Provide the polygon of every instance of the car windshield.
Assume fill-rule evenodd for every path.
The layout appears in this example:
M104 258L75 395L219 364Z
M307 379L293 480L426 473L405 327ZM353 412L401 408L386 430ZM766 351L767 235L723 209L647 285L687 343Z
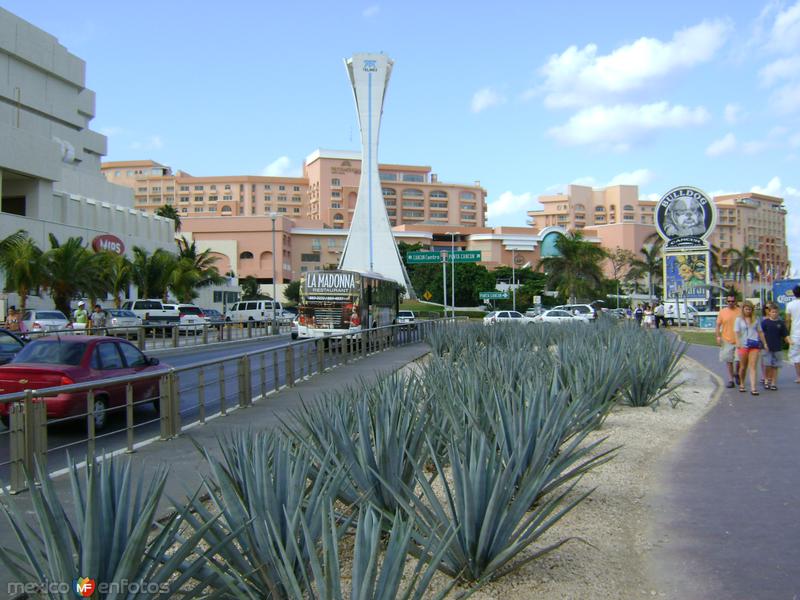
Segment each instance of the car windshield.
M86 345L84 342L66 342L58 340L40 340L32 342L23 348L16 356L13 362L18 363L51 364L58 364L74 366L79 364L83 356Z
M220 312L215 309L203 309L203 313L204 312L206 316L220 316L221 314Z
M414 314L410 311L399 311L398 314L398 316L403 317L409 317L413 315Z
M37 311L35 314L37 320L67 320L65 316L59 311Z

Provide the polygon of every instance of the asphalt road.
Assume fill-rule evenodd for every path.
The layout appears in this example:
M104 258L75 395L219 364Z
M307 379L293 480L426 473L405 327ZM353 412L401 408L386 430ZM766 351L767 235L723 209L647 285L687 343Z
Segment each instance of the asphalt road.
M266 351L292 341L289 334L243 342L208 346L204 349L167 349L149 354L177 370L180 402L180 418L182 426L201 420L201 400L206 418L219 412L222 404L228 411L237 406L239 401L238 360L229 358L250 352L251 396L256 397L286 384L286 350ZM48 425L47 456L48 470L53 471L67 466L69 456L81 461L87 453L86 430L86 417L81 417L69 422ZM126 448L125 407L120 410L110 412L108 426L98 437L95 443L96 452ZM134 408L134 444L160 435L160 419L153 402L146 401ZM308 375L317 369L317 348L313 343L293 345L293 360L296 377ZM9 442L5 431L0 431L0 464L9 460ZM325 368L337 363L336 346L332 346L324 354ZM8 465L0 468L0 480L8 482L9 474ZM222 361L212 366L200 367L193 366L208 361Z

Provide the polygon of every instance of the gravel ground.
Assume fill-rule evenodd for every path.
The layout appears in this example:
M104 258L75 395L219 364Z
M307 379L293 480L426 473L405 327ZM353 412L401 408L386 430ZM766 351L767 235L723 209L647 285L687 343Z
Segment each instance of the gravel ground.
M683 401L674 409L663 403L657 410L623 407L614 411L594 437L609 437L606 444L621 447L616 458L588 473L576 486L576 494L595 487L594 492L558 523L541 539L541 547L567 537L579 538L584 541L574 540L502 579L479 590L471 597L477 600L556 599L562 600L663 598L667 595L656 587L652 575L658 567L649 561L650 550L658 543L659 533L650 529L653 508L648 495L662 483L658 479L660 462L681 439L686 432L709 410L718 397L716 378L693 359L682 358L682 386L676 391Z

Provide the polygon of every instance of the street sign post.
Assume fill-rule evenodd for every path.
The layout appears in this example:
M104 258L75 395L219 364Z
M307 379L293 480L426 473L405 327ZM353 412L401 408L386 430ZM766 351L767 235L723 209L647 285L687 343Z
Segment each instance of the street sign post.
M440 252L436 251L427 252L427 251L408 252L406 256L408 264L426 264L439 263L442 259Z
M467 263L481 262L481 250L476 251L457 251L453 252L452 258L454 262Z
M479 295L480 299L485 300L508 299L508 293L501 291L486 291L484 292L480 292Z

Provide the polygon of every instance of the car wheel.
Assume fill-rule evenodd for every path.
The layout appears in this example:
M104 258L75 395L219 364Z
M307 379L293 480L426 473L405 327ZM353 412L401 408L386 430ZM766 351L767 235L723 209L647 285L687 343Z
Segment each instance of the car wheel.
M107 411L108 409L108 399L104 396L99 396L94 399L94 427L96 432L102 431L107 425L109 416Z

